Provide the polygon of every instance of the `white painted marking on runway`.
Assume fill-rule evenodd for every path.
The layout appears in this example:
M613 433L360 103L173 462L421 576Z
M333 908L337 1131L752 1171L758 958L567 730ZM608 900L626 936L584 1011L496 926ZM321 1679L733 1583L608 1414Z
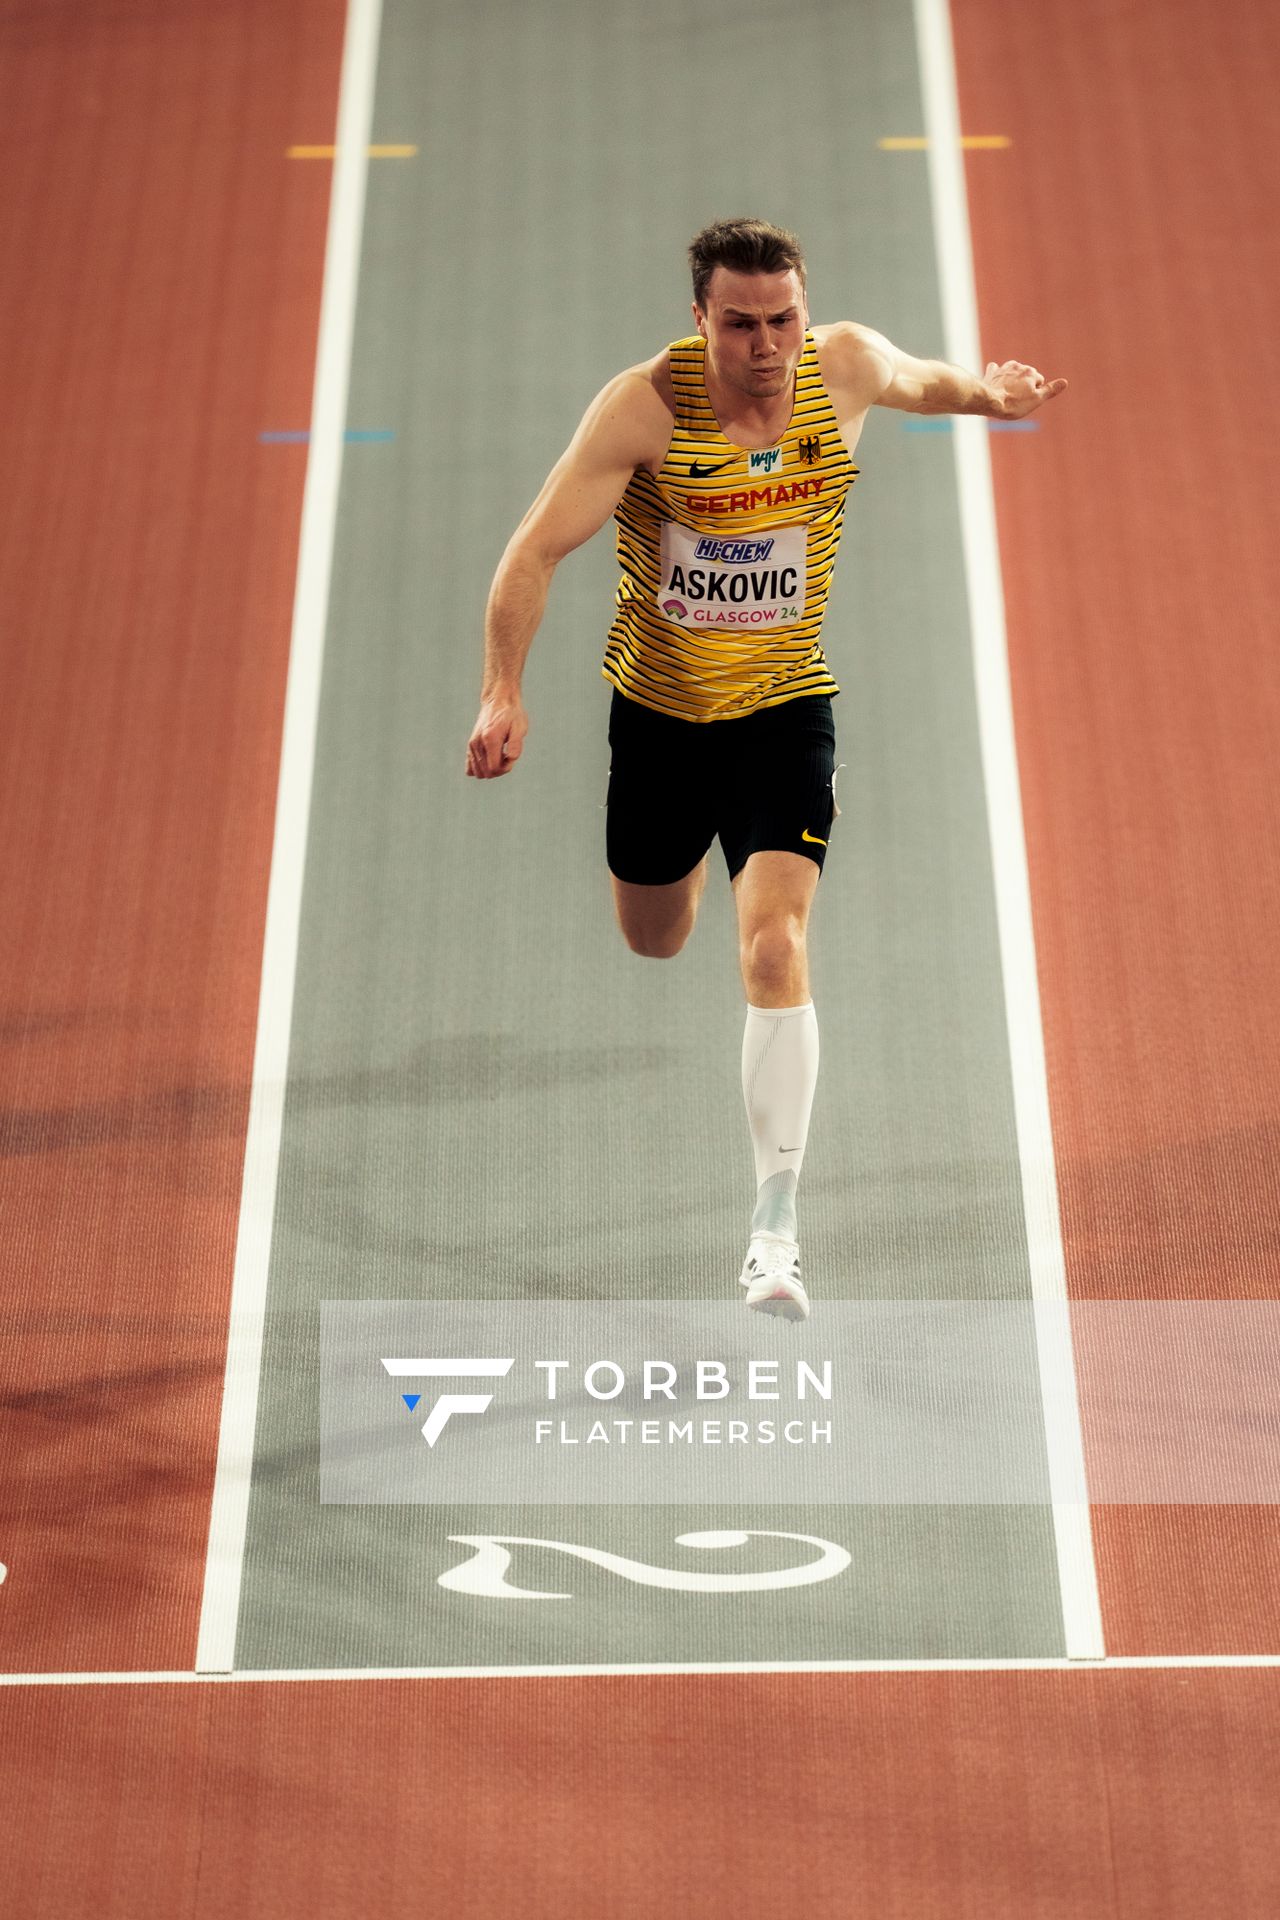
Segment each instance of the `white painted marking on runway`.
M571 1599L573 1594L521 1588L506 1578L511 1562L510 1546L531 1546L561 1552L594 1565L628 1581L661 1589L720 1595L791 1588L837 1577L851 1566L851 1554L838 1544L816 1536L766 1530L734 1530L693 1531L676 1536L676 1545L713 1551L740 1547L754 1537L786 1540L820 1548L819 1557L786 1567L760 1572L714 1572L657 1565L591 1547L531 1537L475 1535L449 1537L450 1541L473 1548L471 1557L440 1574L436 1584L451 1591L497 1599Z
M196 1662L200 1670L227 1671L233 1666L247 1524L266 1298L292 1014L318 706L343 446L382 0L349 0L339 98L337 132L293 618L251 1094L233 1281L224 1392Z
M615 1664L269 1670L0 1674L0 1686L180 1685L222 1685L338 1681L536 1679L678 1675L733 1675L1051 1672L1074 1674L1126 1671L1247 1670L1280 1670L1280 1654L1260 1655L1121 1656L1093 1659L1066 1657L994 1659L872 1659L840 1661Z
M986 422L973 416L956 418L953 434L1014 1096L1041 1384L1066 1650L1070 1658L1095 1659L1104 1651L1067 1296L1008 667L1003 595ZM914 0L928 145L928 159L947 358L977 371L983 367L959 125L957 89L947 0Z

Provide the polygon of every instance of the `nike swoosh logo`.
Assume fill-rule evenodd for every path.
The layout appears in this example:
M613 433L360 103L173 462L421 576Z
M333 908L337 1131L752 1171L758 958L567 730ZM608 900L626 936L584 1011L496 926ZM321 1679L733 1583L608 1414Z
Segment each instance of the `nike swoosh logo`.
M810 834L807 829L802 831L802 840L809 843L827 846L828 842Z
M702 465L696 462L691 462L689 468L690 477L697 478L708 477L726 469L733 461L729 460L718 465Z

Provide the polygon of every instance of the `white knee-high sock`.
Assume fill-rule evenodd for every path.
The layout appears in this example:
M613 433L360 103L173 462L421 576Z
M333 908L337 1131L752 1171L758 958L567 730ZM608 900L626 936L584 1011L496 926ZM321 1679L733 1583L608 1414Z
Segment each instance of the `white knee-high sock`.
M775 1009L747 1008L742 1057L742 1083L755 1160L758 1193L751 1231L768 1231L796 1238L795 1191L805 1148L819 1062L819 1038L814 1004L810 1001L798 1007Z

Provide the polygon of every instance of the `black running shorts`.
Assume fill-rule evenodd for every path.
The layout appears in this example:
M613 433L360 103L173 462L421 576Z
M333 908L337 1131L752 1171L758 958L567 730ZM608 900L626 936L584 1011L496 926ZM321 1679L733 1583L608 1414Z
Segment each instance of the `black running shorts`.
M671 884L695 869L718 835L731 879L755 851L784 850L806 856L822 868L834 813L835 738L830 695L807 695L727 721L693 722L665 716L613 692L609 726L611 766L607 796L607 855L610 871L620 880L638 884Z

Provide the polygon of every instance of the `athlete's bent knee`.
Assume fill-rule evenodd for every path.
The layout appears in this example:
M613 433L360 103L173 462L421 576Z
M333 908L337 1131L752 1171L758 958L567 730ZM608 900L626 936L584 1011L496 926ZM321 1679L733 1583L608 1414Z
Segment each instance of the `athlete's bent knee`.
M671 884L649 885L623 883L614 878L614 903L619 926L632 952L646 958L669 959L681 952L693 929L706 876L706 859L682 880Z
M686 943L690 929L679 929L668 932L653 932L623 927L623 933L630 950L641 957L664 959L675 957Z

